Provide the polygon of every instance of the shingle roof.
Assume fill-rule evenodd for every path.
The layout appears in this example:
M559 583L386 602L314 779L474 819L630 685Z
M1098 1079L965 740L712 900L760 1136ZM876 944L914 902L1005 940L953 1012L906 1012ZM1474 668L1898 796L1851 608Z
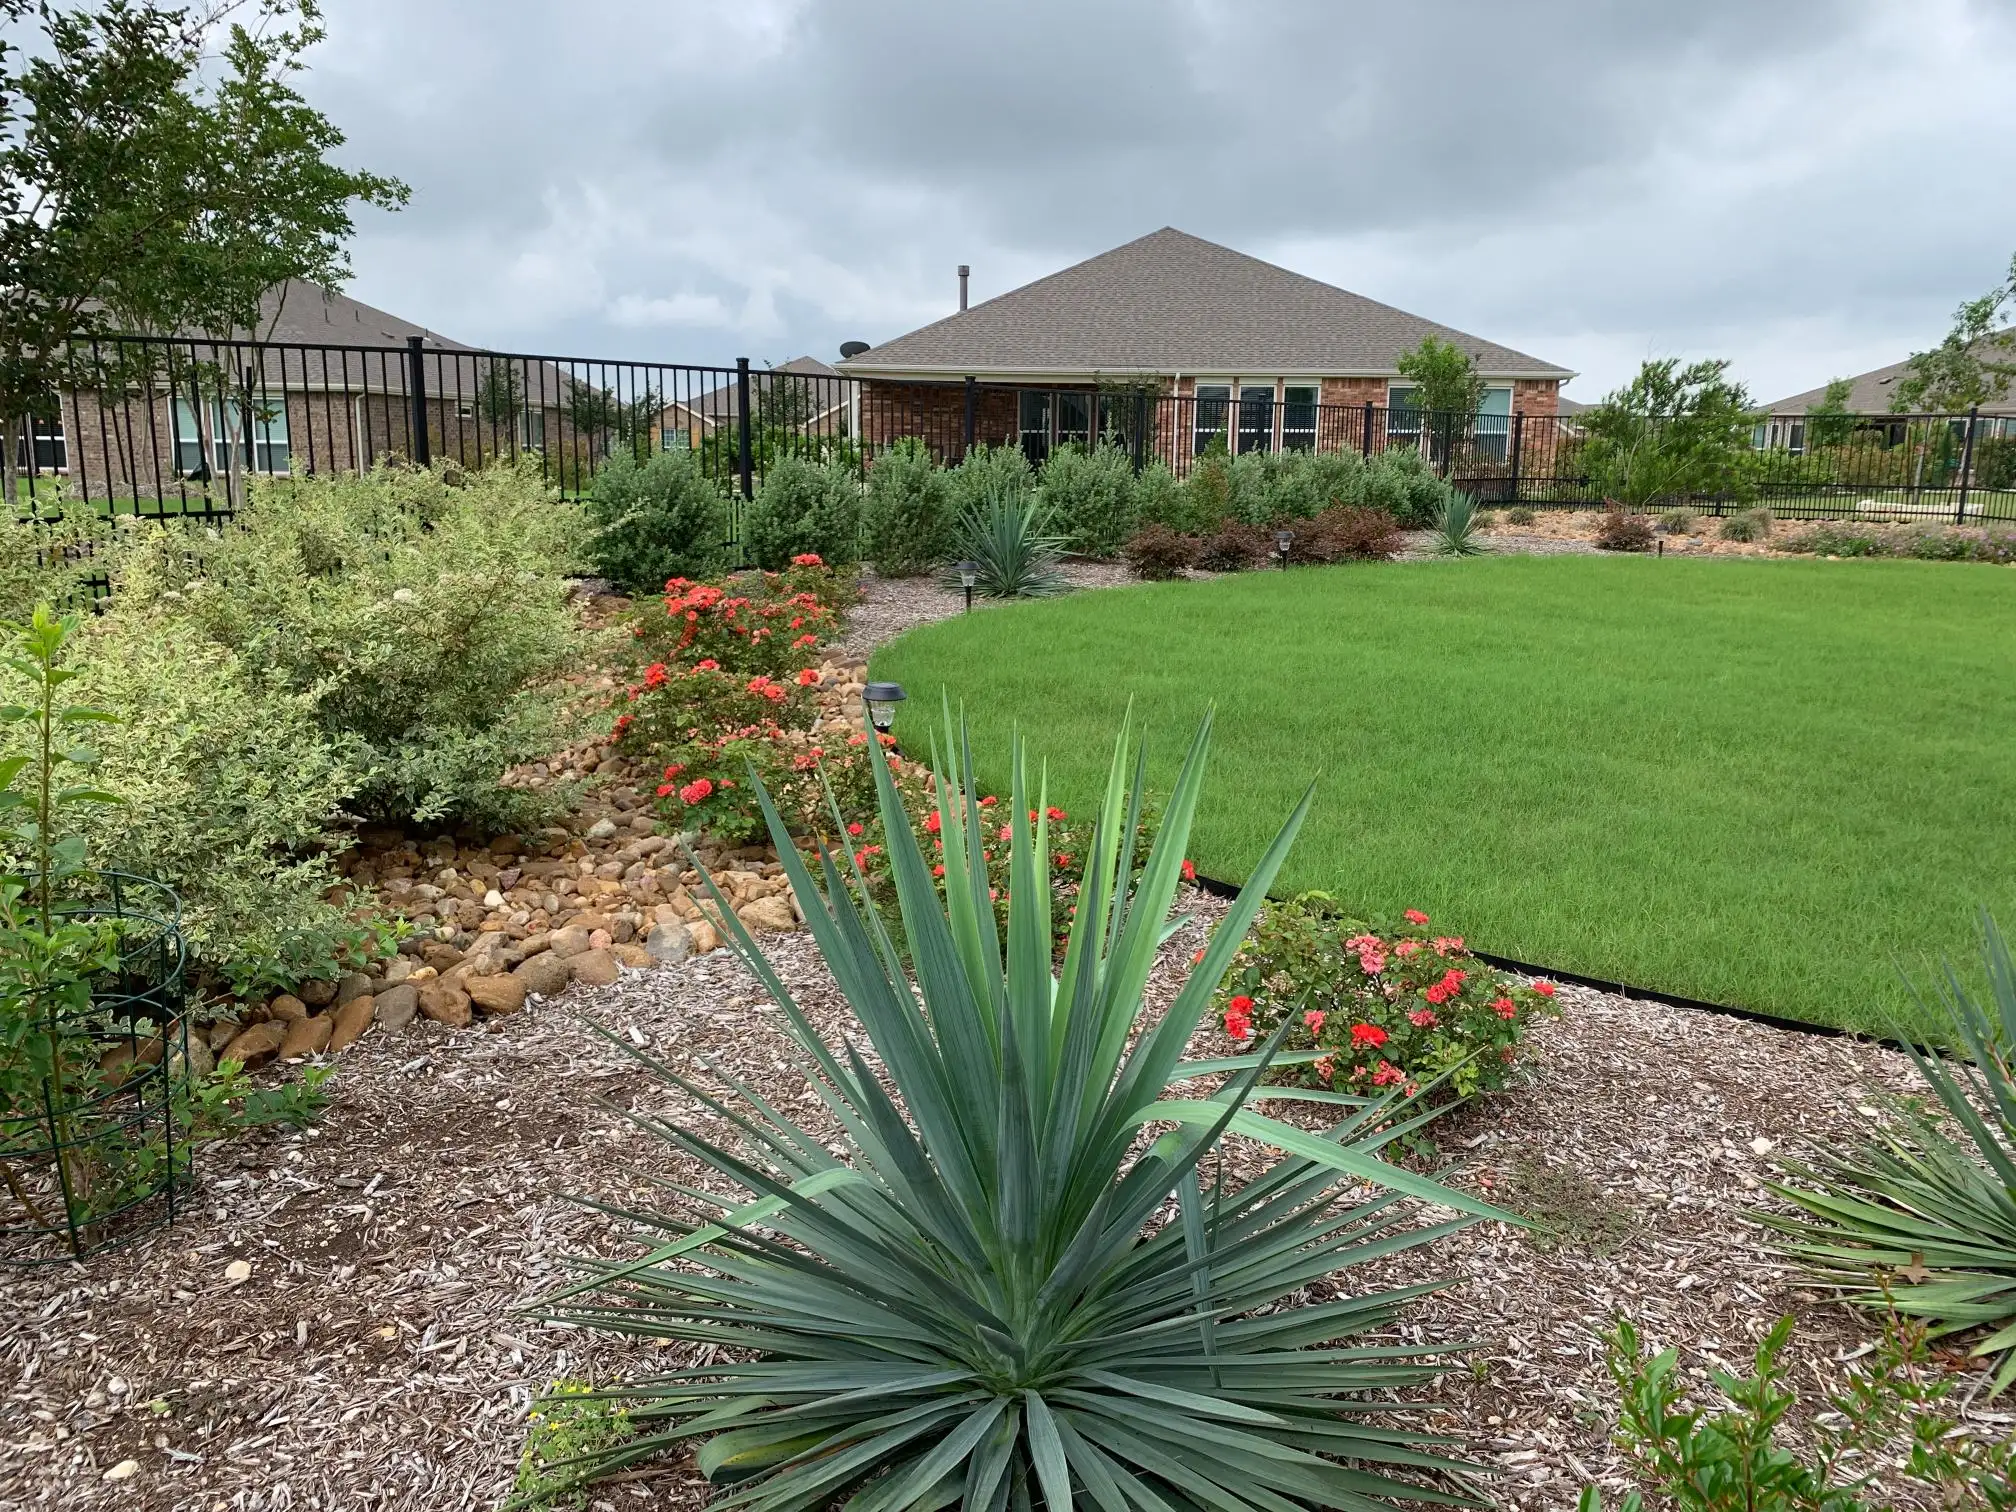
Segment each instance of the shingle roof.
M986 374L1202 373L1244 375L1391 373L1398 357L1430 334L1462 346L1484 372L1497 376L1569 377L1571 371L1167 227L873 348L839 366L854 377L903 372Z
M752 389L759 393L780 374L811 380L831 380L830 384L815 381L808 384L820 413L844 403L846 375L827 363L806 354L772 367L753 370L751 374ZM735 420L739 414L739 384L731 381L689 399L682 399L667 407L687 409L710 425Z
M263 341L404 348L409 337L419 335L428 349L466 352L480 350L342 294L302 280L288 280L262 296L260 321L256 330L235 335Z
M1908 372L1908 362L1899 362L1852 377L1846 409L1858 413L1889 412L1896 386ZM1773 414L1802 414L1825 399L1826 385L1759 406L1762 411ZM2016 360L2016 326L1998 333L1987 341L2008 346L2011 350L1997 356L1997 360ZM2016 392L2000 400L1980 406L1983 414L2016 415Z

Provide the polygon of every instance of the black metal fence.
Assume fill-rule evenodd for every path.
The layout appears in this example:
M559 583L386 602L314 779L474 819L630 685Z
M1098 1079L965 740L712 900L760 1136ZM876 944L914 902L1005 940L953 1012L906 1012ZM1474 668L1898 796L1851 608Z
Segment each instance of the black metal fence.
M914 436L950 465L976 445L1015 445L1038 464L1060 447L1107 445L1185 477L1208 455L1355 454L1367 460L1404 447L1489 504L1576 508L1603 503L1606 485L1591 473L1592 441L1580 416L1520 411L1463 416L1374 403L1322 402L1318 384L1204 385L1184 394L1123 387L857 380L831 372L606 360L492 352L408 340L402 347L119 337L77 343L62 388L1 447L21 514L75 506L154 517L231 515L250 477L362 469L390 455L476 467L498 458L530 458L566 494L578 497L613 456L683 448L737 500L746 500L781 455L810 456L866 472L889 444ZM1868 514L1955 520L2016 519L2016 416L1761 416L1739 488L1693 502L1716 513L1755 502L1799 518Z

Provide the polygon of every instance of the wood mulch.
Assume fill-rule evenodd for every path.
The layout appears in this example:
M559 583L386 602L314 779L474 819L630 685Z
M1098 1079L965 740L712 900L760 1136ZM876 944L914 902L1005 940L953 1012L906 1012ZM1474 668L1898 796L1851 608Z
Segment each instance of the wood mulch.
M567 1256L616 1248L613 1225L569 1198L647 1202L641 1173L699 1174L621 1116L630 1107L703 1123L708 1115L656 1081L596 1028L693 1071L711 1064L795 1096L779 1015L729 952L720 951L529 1006L471 1033L421 1021L403 1036L369 1036L344 1057L330 1108L316 1129L252 1135L201 1153L196 1208L173 1228L88 1264L6 1274L0 1338L0 1508L133 1508L156 1512L495 1508L507 1496L533 1396L558 1377L608 1381L679 1361L683 1354L537 1322L522 1311L564 1279ZM1403 1337L1476 1350L1417 1402L1424 1420L1464 1435L1504 1506L1567 1508L1585 1480L1622 1483L1609 1432L1615 1410L1596 1331L1627 1311L1655 1345L1678 1344L1690 1376L1718 1363L1740 1368L1774 1318L1796 1313L1798 1378L1817 1387L1872 1336L1867 1320L1817 1296L1769 1252L1754 1217L1777 1161L1837 1146L1871 1126L1867 1089L1909 1086L1908 1061L1870 1046L1564 986L1560 1017L1537 1025L1517 1085L1462 1107L1436 1130L1449 1180L1551 1225L1539 1231L1481 1222L1428 1248L1328 1284L1358 1287L1446 1277L1450 1286L1406 1311ZM766 937L775 964L830 1040L854 1023L804 934ZM871 583L849 650L961 605L929 585ZM682 1459L597 1490L597 1509L697 1508L705 1487ZM1222 902L1196 893L1150 984L1150 1013L1168 1002ZM1975 1408L1977 1432L2016 1433L2016 1418ZM1309 1105L1273 1105L1307 1123Z
M0 1507L488 1509L506 1495L532 1395L558 1377L610 1380L680 1356L533 1321L519 1311L562 1280L567 1255L611 1248L617 1235L567 1196L642 1199L633 1170L698 1174L621 1117L632 1105L688 1120L703 1117L589 1025L692 1070L710 1063L788 1092L795 1081L775 1010L730 954L719 952L529 1008L476 1035L419 1024L409 1038L366 1040L346 1061L334 1105L315 1131L246 1139L206 1155L199 1213L140 1244L87 1265L10 1276L0 1344L7 1427L0 1449ZM1607 1442L1613 1407L1595 1331L1625 1310L1657 1344L1680 1343L1687 1369L1746 1364L1752 1344L1781 1312L1799 1314L1798 1370L1815 1382L1870 1337L1865 1321L1812 1295L1765 1249L1751 1216L1775 1163L1853 1138L1871 1121L1863 1087L1908 1085L1908 1063L1868 1046L1564 987L1561 1018L1538 1026L1521 1083L1460 1110L1437 1135L1459 1184L1553 1223L1556 1233L1484 1223L1348 1282L1352 1287L1443 1276L1453 1284L1406 1313L1406 1337L1479 1348L1421 1401L1427 1420L1467 1435L1473 1455L1503 1472L1495 1493L1514 1508L1566 1507L1585 1479L1617 1480L1620 1464ZM773 959L829 1037L852 1024L806 935L772 937ZM698 1506L703 1487L682 1461L601 1491L596 1504L617 1509ZM1220 904L1199 894L1151 983L1151 1010L1168 1000ZM2008 1415L1978 1421L1982 1431L2011 1431ZM250 1279L226 1279L242 1258Z

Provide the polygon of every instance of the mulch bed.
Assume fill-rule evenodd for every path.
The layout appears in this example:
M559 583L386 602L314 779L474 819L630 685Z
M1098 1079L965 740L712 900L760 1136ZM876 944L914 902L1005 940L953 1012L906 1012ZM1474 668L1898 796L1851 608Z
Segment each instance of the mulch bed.
M590 1023L690 1069L707 1062L789 1091L776 1012L726 951L532 1007L478 1035L421 1025L409 1038L366 1041L346 1062L335 1105L315 1132L238 1141L206 1158L200 1213L132 1249L91 1263L10 1277L0 1347L9 1425L0 1453L0 1506L160 1508L494 1507L506 1494L532 1395L558 1376L612 1379L681 1355L540 1324L517 1312L561 1280L565 1255L610 1247L613 1230L564 1196L639 1197L626 1166L696 1176L620 1116L625 1106L696 1117ZM1766 1251L1751 1217L1778 1156L1807 1154L1867 1127L1863 1085L1907 1085L1908 1062L1881 1049L1565 987L1561 1019L1539 1025L1523 1082L1458 1111L1437 1135L1462 1185L1554 1222L1558 1235L1484 1223L1348 1284L1450 1277L1452 1287L1407 1312L1408 1337L1481 1347L1422 1401L1428 1420L1468 1435L1475 1456L1504 1470L1496 1494L1512 1507L1564 1507L1585 1478L1616 1479L1608 1435L1612 1404L1594 1331L1622 1308L1658 1343L1679 1342L1688 1368L1745 1363L1755 1339L1783 1311L1799 1313L1798 1370L1808 1380L1869 1337L1862 1319L1812 1296ZM829 1035L850 1023L808 937L776 937L772 957ZM698 1506L703 1488L683 1461L601 1492L610 1508ZM1195 922L1170 942L1150 989L1158 1008L1182 977L1203 925ZM1203 920L1222 906L1200 894L1186 904ZM103 1473L130 1458L139 1470L113 1483ZM235 1259L251 1262L249 1281L224 1279Z
M196 1209L173 1228L87 1264L8 1274L0 1330L0 1507L217 1509L495 1508L507 1495L533 1395L560 1376L605 1381L681 1361L683 1354L536 1322L521 1311L564 1279L566 1256L615 1246L610 1223L567 1198L647 1201L637 1169L692 1179L699 1174L621 1117L633 1105L680 1120L705 1117L591 1025L691 1071L709 1062L793 1096L776 1010L729 952L717 951L457 1031L421 1021L403 1036L370 1036L349 1052L317 1129L249 1136L200 1154ZM1418 1402L1424 1419L1465 1436L1505 1506L1568 1507L1585 1480L1620 1481L1609 1439L1613 1405L1596 1334L1621 1309L1657 1344L1679 1343L1686 1370L1747 1365L1755 1340L1785 1311L1800 1316L1795 1365L1802 1383L1825 1382L1872 1334L1866 1320L1803 1289L1752 1220L1776 1163L1855 1138L1874 1116L1864 1088L1909 1086L1908 1061L1874 1047L1565 986L1560 1017L1537 1026L1520 1082L1454 1112L1435 1132L1451 1181L1552 1225L1537 1232L1489 1222L1334 1284L1357 1286L1449 1277L1450 1287L1407 1311L1406 1338L1478 1348ZM962 607L932 584L871 581L847 644L857 654L902 626ZM769 936L771 957L829 1039L853 1025L807 936ZM591 1505L606 1509L698 1507L705 1487L683 1459L599 1489ZM1151 1013L1168 1001L1222 902L1196 893L1150 984ZM2016 1432L2016 1418L1975 1411L1980 1432ZM1274 1104L1302 1122L1314 1122L1307 1104Z

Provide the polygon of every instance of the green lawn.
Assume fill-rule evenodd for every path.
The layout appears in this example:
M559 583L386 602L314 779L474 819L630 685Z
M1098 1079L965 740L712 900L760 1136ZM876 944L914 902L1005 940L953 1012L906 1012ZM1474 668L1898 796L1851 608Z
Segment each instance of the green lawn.
M1194 722L1211 703L1219 712L1214 768L1191 852L1206 874L1239 880L1311 777L1320 796L1280 887L1324 889L1369 912L1419 907L1484 950L1656 989L1854 1028L1893 1028L1908 1008L1895 963L1921 968L1943 951L1971 962L1977 905L2016 923L2016 570L1936 563L1510 557L1459 562L1316 568L1114 590L992 608L914 631L876 653L873 671L910 691L896 733L911 751L927 750L941 686L968 709L988 778L1000 778L1007 731L1018 724L1049 763L1053 800L1087 802L1130 697L1155 742L1151 771L1165 787Z

